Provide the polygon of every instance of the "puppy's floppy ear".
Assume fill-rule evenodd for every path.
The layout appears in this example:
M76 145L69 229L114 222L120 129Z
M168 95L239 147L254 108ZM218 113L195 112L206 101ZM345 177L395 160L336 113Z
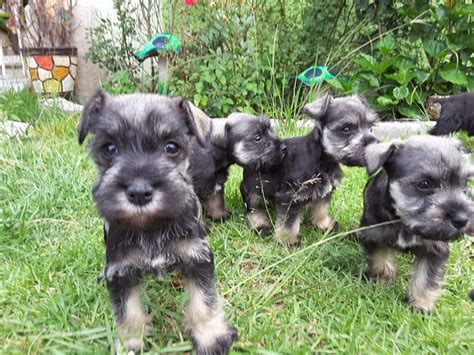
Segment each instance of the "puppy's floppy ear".
M333 99L333 98L329 93L325 93L322 97L311 103L307 104L303 107L303 113L310 117L315 119L319 119L325 115L326 113L330 103Z
M109 98L109 95L100 89L98 89L85 106L83 110L81 119L77 129L78 138L79 144L83 143L87 135L94 120L96 120L100 115L103 109L106 105Z
M227 149L229 145L229 133L235 125L237 125L239 121L245 120L251 117L256 117L249 114L236 112L238 113L231 113L227 118L219 119L214 119L212 129L212 134L211 138L214 145L222 149Z
M204 147L206 142L209 138L211 131L212 119L208 116L201 110L195 106L189 101L182 97L178 97L178 103L179 107L185 114L188 120L187 123L193 135L196 137L199 144Z
M397 142L389 142L373 144L368 145L365 150L365 159L367 170L368 175L372 175L374 173L383 166L397 149L398 149L401 142L395 141Z
M229 144L229 132L232 128L232 124L228 118L221 119L214 119L212 127L211 140L214 145L222 149L226 149Z

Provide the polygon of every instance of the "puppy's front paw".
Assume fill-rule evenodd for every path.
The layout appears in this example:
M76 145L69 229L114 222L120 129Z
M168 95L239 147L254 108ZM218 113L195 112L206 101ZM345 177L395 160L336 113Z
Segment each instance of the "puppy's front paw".
M115 353L118 354L128 353L128 354L132 353L133 354L138 353L142 350L143 346L143 342L141 338L137 337L131 337L129 338L121 340L116 338L115 343Z
M192 342L194 351L195 351L196 355L223 355L228 354L232 345L238 338L238 334L236 328L232 326L228 326L228 328L226 332L215 339L211 345L205 345L199 342L195 337L191 337Z
M339 227L338 226L337 222L333 222L333 220L328 216L323 217L325 218L319 219L313 219L312 221L312 225L316 227L322 231L335 230Z
M209 213L209 216L213 222L221 223L227 220L231 217L232 213L227 210L220 210L218 211L213 211L213 213Z
M297 239L291 242L286 243L286 246L291 249L296 249L301 247L301 240L298 236Z
M283 227L277 227L275 231L274 237L277 242L285 246L292 247L298 247L301 245L301 241L298 234L294 233L294 232Z
M384 270L384 272L377 274L377 276L376 277L378 281L385 284L393 282L396 276L396 270L392 268L388 267L387 266Z
M427 300L421 300L411 299L408 295L405 299L406 303L410 306L410 308L420 314L426 314L430 312L434 307L434 303L426 301Z

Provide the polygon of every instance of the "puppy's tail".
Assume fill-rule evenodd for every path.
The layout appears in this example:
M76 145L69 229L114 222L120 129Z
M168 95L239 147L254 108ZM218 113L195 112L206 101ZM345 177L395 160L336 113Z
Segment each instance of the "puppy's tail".
M470 290L469 295L469 296L472 301L474 301L474 288Z

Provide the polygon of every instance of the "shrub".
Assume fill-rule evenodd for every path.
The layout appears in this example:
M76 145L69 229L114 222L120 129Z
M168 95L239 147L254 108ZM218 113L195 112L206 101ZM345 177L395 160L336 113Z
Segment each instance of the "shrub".
M386 35L376 43L371 54L361 53L356 57L348 79L343 77L332 81L331 85L345 93L364 93L378 109L385 118L401 117L418 118L426 118L424 107L428 95L435 93L443 95L474 90L473 52L474 48L473 26L474 4L461 4L455 1L447 1L443 4L425 1L420 1L411 6L400 7L395 10L404 18L405 26L393 34Z

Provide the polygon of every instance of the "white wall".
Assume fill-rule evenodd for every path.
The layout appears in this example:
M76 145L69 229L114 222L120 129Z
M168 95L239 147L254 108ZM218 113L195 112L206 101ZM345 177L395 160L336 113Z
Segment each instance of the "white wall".
M84 56L89 46L86 40L86 30L87 28L98 24L97 13L102 14L104 16L114 16L113 5L112 0L77 0L77 5L74 9L74 16L77 23L78 27L73 36L71 45L78 48L78 72L76 81L75 94L77 99L81 102L86 101L99 85L100 81L106 77L105 71L101 70L98 66L86 61Z

